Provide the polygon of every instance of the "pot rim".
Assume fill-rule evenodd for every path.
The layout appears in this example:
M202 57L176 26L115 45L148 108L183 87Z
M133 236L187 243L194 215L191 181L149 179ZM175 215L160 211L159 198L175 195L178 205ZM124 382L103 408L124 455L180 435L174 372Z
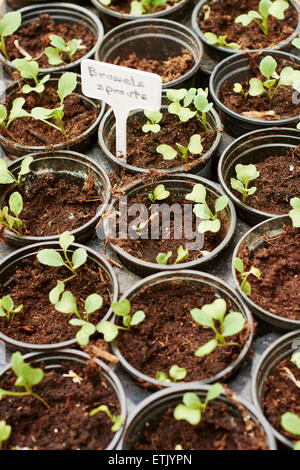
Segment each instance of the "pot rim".
M101 13L119 20L134 20L140 18L141 15L134 15L123 13L118 12L105 7L97 0L90 0L93 4ZM167 9L157 12L153 13L149 13L143 14L149 18L159 18L164 17L178 10L188 4L192 0L179 0L177 4L174 5Z

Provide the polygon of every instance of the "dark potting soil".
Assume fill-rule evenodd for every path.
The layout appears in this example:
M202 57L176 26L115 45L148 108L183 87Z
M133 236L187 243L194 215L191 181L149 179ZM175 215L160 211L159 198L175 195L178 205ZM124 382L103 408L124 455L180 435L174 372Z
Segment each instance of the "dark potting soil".
M267 377L264 385L262 405L264 414L267 419L278 432L290 440L294 442L300 439L300 433L298 436L288 433L281 425L281 416L288 411L300 416L300 389L289 376L293 375L296 380L300 382L300 369L288 359L281 360Z
M32 450L104 450L115 436L111 429L111 421L104 412L100 412L90 418L89 412L101 404L108 406L112 414L116 415L120 413L119 401L113 388L101 373L101 368L91 360L85 366L70 362L63 363L61 369L46 370L44 378L41 383L33 387L33 391L40 396L50 405L51 409L47 409L39 400L30 396L19 397L7 396L0 400L0 414L2 419L12 427L11 437L3 443L3 449L8 450L15 448L28 448ZM5 389L19 392L24 389L14 386L16 376L9 370L0 377L0 386ZM79 383L74 381L72 371L79 376Z
M262 276L258 279L251 274L248 277L252 290L250 297L252 301L261 307L275 315L293 320L300 320L300 230L292 226L284 226L284 231L279 235L271 239L268 234L265 235L263 246L253 251L249 252L248 246L244 244L239 252L238 256L243 260L245 271L249 271L252 266L260 269ZM238 274L239 282L241 280Z
M258 96L249 96L245 99L242 93L235 93L233 90L234 82L239 81L233 77L233 82L225 81L221 87L219 93L219 98L224 105L231 110L245 117L255 119L268 121L271 120L281 120L296 116L300 114L300 104L293 103L293 95L295 91L293 87L284 86L280 86L276 92L274 97L271 102L266 93ZM247 80L240 82L244 90L248 91L249 87L249 80L255 77L265 82L265 77L262 76L259 70L259 65L261 61L266 54L263 55L257 54L248 55L249 61L249 76ZM292 67L296 70L300 69L299 65L290 59L280 59L274 55L278 65L276 71L279 74L284 67Z
M0 286L0 296L11 295L15 306L23 304L23 308L20 313L16 314L13 321L8 322L5 317L0 318L0 331L9 337L26 343L41 344L49 344L61 342L74 338L78 328L70 325L69 321L73 316L63 314L55 310L54 306L49 302L49 291L56 286L57 280L63 280L71 277L71 272L64 267L58 268L42 265L35 256L19 261L18 267L12 277L12 281L6 280L7 285ZM89 321L96 324L101 320L108 310L110 305L110 293L111 284L105 272L94 263L86 263L77 270L79 275L65 283L65 290L71 291L76 299L80 315L84 317L83 308L86 297L94 292L103 297L103 304L102 308L89 316Z
M256 168L260 172L260 176L249 184L249 188L254 186L257 188L255 193L246 199L246 204L258 210L274 214L287 214L291 208L290 205L290 198L300 196L300 146L293 149L289 149L284 155L276 155L267 157L264 161L255 164ZM231 190L236 197L241 199L241 194L231 188Z
M194 381L203 380L215 376L234 362L243 348L249 336L249 325L246 323L242 331L238 334L227 339L227 341L238 343L238 346L218 347L211 354L199 358L194 356L194 352L201 346L214 338L214 332L209 328L205 328L193 321L190 311L194 308L200 308L204 305L213 302L217 297L213 289L197 283L187 282L177 280L145 288L131 300L132 312L143 310L146 316L145 320L135 327L131 327L130 331L122 331L117 338L117 344L124 358L135 368L144 374L155 378L157 371L163 371L168 375L169 368L176 364L186 369L187 373L185 381ZM227 303L227 312L234 310L229 298L224 298Z
M194 205L192 202L185 199L183 194L172 192L168 198L162 201L157 201L151 210L152 203L147 195L143 196L139 195L130 198L127 202L128 225L123 223L125 218L117 216L117 238L110 241L122 248L128 253L141 260L149 262L156 263L156 258L159 253L166 253L172 250L172 255L169 259L167 264L174 264L177 257L177 249L182 245L185 250L190 242L195 242L196 246L193 250L189 250L189 254L188 259L180 263L189 262L207 255L207 252L211 252L222 242L226 235L230 222L224 214L219 213L219 218L221 222L221 227L218 233L207 232L203 235L198 233L197 228L201 220L192 213ZM147 221L151 217L151 221L137 233L131 226L136 225ZM162 224L162 213L167 217L170 213L170 227L166 224ZM214 201L210 200L208 193L207 200L210 207L214 207ZM136 204L141 204L142 213L138 206L131 208ZM174 212L169 209L174 204ZM188 224L185 218L193 222ZM120 201L120 209L124 202ZM183 227L180 231L180 223ZM120 238L127 235L127 238ZM122 212L126 212L126 207ZM149 236L148 233L148 224L149 226ZM150 227L153 223L153 229ZM197 233L198 239L195 238ZM139 219L137 223L137 216Z
M147 119L143 113L136 114L129 118L127 124L127 163L140 168L147 168L166 169L179 167L184 165L185 171L189 171L201 161L201 156L205 154L213 144L216 138L217 128L207 133L197 119L192 119L184 123L180 121L177 117L166 112L160 122L161 130L157 133L143 133L142 126L147 123ZM172 160L165 160L161 154L156 151L157 146L163 144L170 145L177 151L176 142L187 147L190 139L193 134L200 134L203 150L200 155L194 155L190 153L187 165L181 158L178 150L178 156ZM115 139L115 134L110 136L108 143L108 148L114 155L116 154Z
M37 237L54 235L62 233L67 230L71 231L85 224L95 216L98 206L103 202L103 198L98 194L94 186L94 181L91 174L85 181L76 179L76 182L54 173L47 173L27 178L26 182L21 186L21 192L23 199L23 209L20 217L23 223L22 227L22 231L25 236L33 236Z
M122 66L157 74L161 76L163 83L169 82L178 78L186 74L194 65L194 59L190 51L183 48L180 56L171 56L164 60L149 59L137 56L135 51L124 58L118 57L111 63Z
M18 144L30 146L44 146L58 144L64 142L68 142L60 131L47 124L29 117L16 119L9 125L9 131L15 139ZM89 107L79 94L72 93L71 95L67 96L64 102L64 113L63 124L70 141L79 137L91 127L99 115L99 109ZM43 107L53 109L60 106L60 100L57 94L57 85L47 84L41 98L35 91L25 96L21 91L16 91L7 97L6 104L9 113L11 109L13 100L16 98L21 97L25 99L25 103L23 107L29 113L35 107ZM0 132L5 138L13 142L1 126ZM57 124L54 119L48 120L53 124Z
M133 0L117 0L119 1L112 0L112 2L107 8L122 14L130 14L131 6L131 1ZM169 0L164 4L156 8L154 12L153 13L151 5L150 7L150 11L146 13L143 13L143 16L147 14L156 13L170 8L177 4L181 0Z
M66 42L73 39L81 40L81 44L73 57L72 62L76 61L88 53L96 43L97 38L89 28L86 23L81 21L72 24L64 23L56 23L49 14L41 14L38 19L25 26L21 26L16 33L6 38L6 49L10 62L17 58L24 58L24 56L18 47L16 47L16 43L30 55L32 59L38 62L41 68L51 68L56 66L49 65L48 58L44 53L45 48L49 46L51 41L49 36L53 34L57 35L63 38ZM61 57L66 63L70 62L67 54L62 54Z
M228 35L227 42L237 42L241 47L241 49L260 49L274 46L285 40L293 33L297 26L298 22L298 17L297 12L292 5L285 12L285 20L278 20L270 15L269 20L269 33L266 37L260 27L254 21L246 27L234 22L237 17L242 14L247 14L250 10L254 10L258 11L259 0L220 0L206 3L209 5L210 10L204 9L201 10L198 20L199 27L204 32L212 32L218 35Z

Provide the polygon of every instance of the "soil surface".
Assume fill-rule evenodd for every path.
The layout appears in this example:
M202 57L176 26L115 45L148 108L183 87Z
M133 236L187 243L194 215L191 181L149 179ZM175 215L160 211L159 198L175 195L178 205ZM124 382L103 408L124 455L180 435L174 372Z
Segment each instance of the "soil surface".
M194 356L194 352L201 346L216 337L210 328L205 328L195 322L190 314L191 310L213 302L217 297L214 290L198 283L185 282L177 280L146 288L131 301L132 313L139 310L143 310L146 316L145 320L135 327L131 327L130 331L122 331L117 338L117 344L124 358L135 368L144 374L154 378L159 370L168 374L169 368L176 364L186 369L187 373L185 381L194 381L203 380L214 376L232 364L243 348L249 336L250 326L246 323L242 331L237 335L230 337L225 341L236 342L238 346L218 347L210 354L199 358ZM230 300L226 298L228 312L234 310Z
M129 118L127 124L127 163L140 168L146 168L167 169L176 168L184 165L186 171L191 170L194 166L199 165L199 161L204 154L208 151L215 141L217 130L206 132L204 128L197 119L192 119L184 123L180 121L177 117L166 112L163 116L160 122L161 130L157 133L144 133L141 128L147 121L146 116L142 113L136 114ZM176 145L177 142L187 148L190 138L195 134L201 135L201 143L203 150L200 155L193 155L190 152L187 165L180 157L180 153ZM177 157L172 160L165 160L161 154L156 151L156 147L162 144L171 145L178 153ZM115 139L115 133L108 139L108 148L114 155L116 154Z
M77 178L71 179L60 176L54 173L49 173L29 176L21 188L14 188L8 195L6 199L6 205L11 192L16 190L20 191L23 199L23 209L20 216L23 223L22 227L22 231L25 236L33 236L37 237L54 235L62 233L67 230L71 231L85 224L95 216L98 206L103 202L103 198L98 194L94 186L94 181L91 174L85 181Z
M0 402L0 414L2 419L12 427L11 437L3 443L3 449L8 450L15 448L28 448L32 450L100 450L105 449L113 438L114 434L111 430L111 421L104 412L100 412L90 418L89 412L101 404L108 406L112 414L116 415L120 413L119 401L114 390L107 380L101 374L101 368L92 361L89 361L86 367L72 362L62 364L62 369L47 370L41 383L33 387L33 391L40 396L50 405L51 409L47 409L39 400L29 396L20 397L8 396L3 398ZM0 385L3 389L20 392L25 389L13 386L17 377L9 370L0 378ZM79 376L80 383L76 383L69 375L71 370ZM41 367L40 363L37 367Z
M262 405L264 414L267 419L276 430L290 440L294 442L300 439L300 433L298 436L288 433L281 425L281 416L287 412L291 412L300 416L300 390L289 376L291 372L296 380L300 381L300 370L289 358L281 361L279 363L268 376L264 385Z
M218 0L220 1L208 2L210 9L210 13L208 17L207 9L202 9L199 16L198 21L199 26L202 32L212 32L218 35L228 35L227 42L237 42L241 47L241 49L260 49L273 46L285 40L293 33L297 26L298 22L298 17L295 8L291 5L285 12L285 20L279 20L271 16L269 18L269 33L267 37L257 23L253 22L246 27L234 22L236 17L242 14L246 14L251 10L258 11L259 0Z
M137 56L135 52L124 58L117 57L112 63L122 66L157 74L161 76L164 83L177 79L186 74L194 65L194 59L190 51L186 49L182 49L182 52L180 56L173 56L161 61Z
M260 176L256 179L250 182L249 188L254 186L257 188L255 193L247 198L245 203L251 207L271 214L286 214L291 210L290 203L290 198L300 196L300 146L293 149L289 149L284 155L276 155L267 157L263 162L255 163L256 168L260 172ZM241 193L230 188L232 192L237 198L241 199ZM237 177L234 173L233 177Z
M245 271L249 271L252 265L261 270L261 277L258 279L251 274L247 279L250 282L252 290L250 297L253 302L268 311L276 315L293 320L300 320L300 291L299 287L300 271L300 230L291 226L284 226L284 231L279 235L271 239L268 234L265 235L263 246L250 253L247 245L242 246L238 256L243 260ZM239 274L238 275L239 282L241 282Z
M69 321L73 316L59 313L49 301L49 291L56 286L56 280L65 280L71 276L71 272L64 267L56 268L43 265L34 256L21 261L13 275L11 281L5 280L8 285L0 285L0 296L11 295L15 306L23 304L23 308L20 313L16 314L13 321L8 322L6 318L0 318L0 331L9 337L26 343L41 344L49 344L61 342L74 338L78 329L70 325ZM110 293L111 284L105 272L98 266L93 263L87 262L77 270L79 275L65 283L65 290L71 291L75 297L80 315L84 317L83 310L84 302L87 296L93 293L97 293L103 297L103 304L102 308L89 316L89 321L96 324L104 317L110 306Z
M130 14L131 6L131 1L133 0L112 0L112 2L107 8L122 14ZM146 13L143 13L143 15L138 15L138 19L139 18L147 14L156 13L170 8L177 4L181 0L169 0L164 4L156 8L154 12L152 11L152 7L150 7L150 11Z
M249 95L246 99L242 93L235 93L233 90L234 83L239 80L233 76L231 81L225 81L221 87L219 93L219 98L224 105L231 110L245 117L255 119L269 121L281 120L296 116L300 114L300 104L293 103L293 95L295 91L293 87L285 86L280 86L276 92L274 97L271 102L266 93L254 97ZM246 92L249 90L249 80L252 78L257 78L263 81L267 80L261 74L259 70L259 65L261 61L266 54L263 55L257 54L248 55L249 61L249 76L247 80L240 82ZM279 74L284 67L292 67L296 70L300 69L299 65L292 60L280 59L274 55L274 57L278 64L276 71Z
M21 53L20 48L16 47L16 41L18 41L19 46L32 56L32 60L38 61L40 68L47 68L58 67L49 64L47 56L43 53L46 47L50 46L51 39L48 37L53 34L57 35L63 38L66 42L73 39L81 40L81 44L73 57L72 62L76 61L88 53L96 43L97 38L89 28L85 22L80 22L71 24L67 23L57 23L47 14L41 14L38 19L27 25L22 27L14 34L6 38L6 49L10 62L17 58L24 58L24 54ZM70 62L67 54L62 54L61 57L66 63Z

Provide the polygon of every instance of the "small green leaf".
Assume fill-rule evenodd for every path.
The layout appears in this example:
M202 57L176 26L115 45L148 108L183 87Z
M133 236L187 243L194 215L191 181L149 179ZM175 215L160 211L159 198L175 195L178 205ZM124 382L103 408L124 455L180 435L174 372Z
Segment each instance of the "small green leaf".
M201 144L201 136L198 134L196 134L191 137L188 145L188 149L190 153L195 154L199 154L203 151L203 147Z
M280 0L276 0L272 2L272 4L269 9L269 14L279 20L283 20L285 17L285 12L289 7L289 3L286 1Z
M203 405L202 404L200 399L196 393L190 392L186 392L183 396L183 404L192 409L201 409Z
M244 317L241 313L237 312L230 312L230 313L226 315L224 321L223 325L222 334L225 337L236 335L238 333L242 330L246 322L246 321Z
M249 82L250 87L249 88L249 95L252 96L258 96L265 92L265 90L263 84L260 79L255 78L251 78Z
M106 342L110 342L114 340L118 335L118 330L119 332L118 326L113 323L109 321L101 321L96 327L97 331L103 335Z
M11 35L20 27L22 19L21 13L18 11L12 11L14 12L10 12L6 13L0 21L0 34L4 36L8 36Z
M219 298L214 300L211 304L206 304L201 308L202 312L203 312L208 315L215 320L217 320L220 322L222 322L226 313L227 309L226 301L223 299Z
M112 310L115 315L124 317L130 314L131 308L131 304L129 300L127 299L125 299L119 302L112 302L111 306Z
M218 39L217 35L211 32L208 32L204 33L204 35L208 44L213 45L217 45L218 43Z
M167 97L169 101L174 102L178 102L185 98L185 97L187 93L187 89L182 88L180 89L168 89L167 92Z
M145 313L141 310L135 312L132 317L130 324L130 326L135 326L142 322L146 317Z
M247 14L242 14L235 18L235 23L241 23L244 27L249 25L253 20L253 18Z
M88 257L87 252L84 248L78 248L73 252L72 257L73 269L77 269L85 263Z
M218 344L216 339L212 339L197 349L194 354L197 357L203 357L209 354L214 351L214 350L217 346L217 344Z
M97 310L101 308L103 304L103 298L99 295L95 293L88 296L85 301L84 308L85 312L89 314L93 313Z
M300 368L300 352L298 351L293 354L291 358L291 362L295 364L299 370Z
M300 435L300 417L295 414L290 412L285 412L281 417L281 426L288 432L295 435Z
M128 14L136 16L142 15L145 11L144 7L143 6L142 2L136 1L138 0L132 0L130 4L130 13Z
M194 185L192 192L186 195L185 198L187 200L193 201L197 203L205 203L206 201L206 190L203 184L198 183Z
M64 266L64 261L60 254L55 250L53 249L43 249L38 252L37 257L38 261L43 264L48 266L57 267Z
M170 376L173 380L175 382L179 380L184 380L184 377L185 379L187 373L186 369L177 365L175 365L171 367L169 371Z
M170 192L166 190L164 185L162 184L160 184L156 186L153 192L153 193L155 200L163 200L169 197L170 193Z
M170 146L165 144L162 144L158 146L157 145L156 150L157 152L163 155L164 160L173 160L177 155L177 151Z
M234 267L239 273L243 274L244 272L244 264L242 260L240 258L236 257L235 256L234 263Z
M209 328L215 329L214 322L211 316L207 313L201 309L195 308L190 311L190 313L194 321L195 321L202 326L207 327L211 327Z
M7 425L5 421L3 420L1 420L0 423L0 443L4 442L5 440L9 439L9 438L11 434L11 430L12 430L11 426Z
M289 211L289 215L292 220L292 223L295 228L299 228L300 226L300 198L296 197L292 198L291 197L290 204L293 209Z
M50 291L49 295L49 299L51 303L55 305L56 304L58 303L60 296L64 290L65 286L64 282L57 280L57 285Z
M66 314L77 313L77 306L75 298L71 292L69 291L64 291L59 302L55 304L55 309L60 312Z
M59 238L59 243L63 251L68 251L67 250L71 244L75 241L75 237L72 235L71 235L69 231L66 231L62 233Z
M169 380L165 372L161 371L158 371L156 374L156 380L163 382L171 382L170 378Z
M212 221L210 220L205 220L201 222L200 223L198 227L198 232L201 233L205 233L209 231L216 233L220 230L221 226L220 220L218 219L216 219Z
M205 402L207 403L210 401L214 400L220 396L223 392L223 387L221 384L217 383L216 383L212 385L208 391L207 394Z
M9 199L9 207L10 209L13 213L15 215L18 217L21 212L22 212L23 208L23 200L21 194L17 192L13 192L15 193L12 193Z
M76 339L78 343L82 346L85 346L89 344L90 336L94 334L96 331L96 327L92 324L91 323L75 318L77 319L72 319L68 322L73 326L81 326L80 330L76 333Z
M1 300L1 305L6 311L11 312L14 308L14 303L11 297L9 296L3 296Z
M33 159L33 157L27 156L29 157L25 157L22 161L20 170L18 174L22 176L23 176L29 173L30 171L30 164L32 163Z
M260 63L260 65L259 67L262 74L269 80L276 70L277 66L277 62L276 61L272 56L268 55L269 56L264 57ZM250 81L249 84L251 81L250 79Z
M250 294L251 296L251 287L250 283L246 280L245 280L241 283L240 287L245 294L249 296Z
M243 88L241 84L239 83L234 83L233 91L236 93L241 93L243 90Z
M195 204L193 208L193 212L196 216L197 217L203 220L208 220L210 219L212 214L207 206L203 204Z
M177 420L185 420L191 424L192 425L196 425L200 422L201 418L201 413L200 409L192 409L182 404L178 404L180 405L177 405L174 411L174 418Z
M228 197L224 195L225 196L221 196L216 200L215 207L215 211L216 213L221 211L224 210L227 205L228 205L229 199Z
M57 92L59 97L61 101L62 104L64 100L64 99L74 91L77 85L77 75L73 72L65 72L61 77L59 80L58 85L58 90Z
M169 251L167 254L163 253L159 253L156 258L156 261L158 264L165 265L167 264L168 260L172 255L172 251Z
M177 250L177 257L174 264L177 264L182 262L188 258L189 254L188 250L185 250L181 244Z

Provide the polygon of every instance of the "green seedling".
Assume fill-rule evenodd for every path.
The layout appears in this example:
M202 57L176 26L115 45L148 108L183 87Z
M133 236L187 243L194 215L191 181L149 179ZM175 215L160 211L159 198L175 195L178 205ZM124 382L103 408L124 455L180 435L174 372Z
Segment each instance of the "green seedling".
M156 261L158 264L165 265L167 264L169 259L172 255L172 251L168 251L168 253L159 253L156 258Z
M39 72L39 66L38 62L34 61L28 61L24 59L16 59L12 62L16 68L20 73L21 77L34 81L35 86L31 86L28 84L23 85L22 90L23 94L27 94L31 92L36 92L41 96L45 89L45 83L47 83L50 78L50 74L45 75L39 82L38 76Z
M206 201L206 188L201 184L196 184L193 188L192 192L186 195L185 199L192 201L196 203L193 210L194 214L198 217L202 219L198 227L198 233L204 233L210 231L216 233L220 230L221 226L221 222L218 218L218 213L225 209L227 205L229 200L227 196L221 196L216 200L215 205L215 212L213 213L209 207Z
M242 280L240 287L242 290L246 295L250 295L251 293L251 285L247 279L251 273L253 275L257 278L261 278L261 271L257 268L253 266L251 266L250 271L246 272L245 272L244 268L244 264L242 260L240 258L236 257L234 261L234 265L235 269L239 272Z
M151 202L153 203L158 200L158 201L163 200L169 197L170 193L170 192L166 190L164 185L162 184L160 184L156 186L152 194L151 191L148 195Z
M241 47L238 43L232 42L227 43L227 39L228 35L221 35L217 36L217 35L211 32L205 32L204 35L208 44L223 47L225 47L236 50L240 49Z
M66 282L74 277L78 275L77 269L85 263L87 259L87 251L83 248L77 248L72 254L72 259L69 258L67 251L76 238L67 231L60 235L59 242L60 246L63 251L64 259L59 252L54 249L44 249L39 251L37 255L39 262L45 265L53 267L60 267L65 266L72 274L72 276L65 280L59 282Z
M177 250L177 257L174 263L175 264L182 262L188 258L189 254L188 250L185 250L182 245L180 245ZM156 258L156 262L159 264L164 265L166 265L169 259L172 255L172 251L169 251L167 254L163 253L159 253Z
M16 119L27 117L32 117L27 111L23 109L25 103L25 99L20 97L15 99L14 99L9 115L6 108L3 104L0 104L0 124L6 133L12 140L16 141L16 138L12 135L8 129L11 123Z
M289 216L291 217L293 226L296 228L299 228L300 226L300 198L296 197L292 198L291 197L290 204L292 208L289 212Z
M132 315L131 314L131 304L129 300L125 299L123 301L117 302L112 302L111 306L113 313L117 316L121 317L123 322L123 326L119 326L109 321L102 321L98 324L96 328L99 333L103 334L105 342L110 342L114 340L117 336L120 330L130 330L131 327L140 324L146 317L145 313L141 310L139 310Z
M295 414L290 412L285 412L281 417L281 426L288 432L294 435L300 435L300 417ZM294 446L294 450L300 450L300 440L296 442Z
M96 408L92 410L89 414L91 417L95 415L100 412L103 412L107 414L113 425L112 424L111 431L113 432L117 432L121 427L123 423L122 424L122 419L121 415L112 415L109 409L106 405L101 405Z
M162 371L158 371L155 378L159 381L164 382L172 382L176 383L178 381L184 380L184 377L185 379L187 373L186 369L177 365L173 365L169 370L169 379L166 373Z
M3 296L0 300L0 317L5 317L9 321L13 321L16 314L18 314L23 309L23 305L21 303L19 306L15 307L12 298L9 296Z
M186 165L188 162L188 158L189 154L197 155L195 154L201 154L203 150L201 143L201 136L198 134L194 134L190 139L188 146L186 147L178 143L175 144L179 150L179 156L184 162ZM178 156L178 152L170 146L165 144L160 145L155 148L157 152L162 154L165 160L172 160Z
M110 5L111 4L111 0L98 0L99 2L100 3L104 6L106 7Z
M71 94L75 89L77 85L77 77L75 73L71 72L65 72L60 78L58 82L58 88L57 93L60 99L60 106L57 108L51 110L51 109L40 107L36 107L31 110L31 117L37 120L39 120L45 123L61 132L64 136L66 140L70 140L66 132L63 124L64 110L64 102L65 98ZM53 119L56 121L57 125L48 120Z
M243 98L247 99L249 92L244 90L242 85L239 83L234 83L233 91L236 93L240 93L245 97Z
M201 309L196 308L191 310L190 312L194 321L201 325L201 326L211 328L215 334L215 338L214 338L198 348L194 355L197 357L202 357L207 355L214 351L218 347L238 346L238 343L234 342L226 342L226 338L238 334L244 327L246 321L243 315L238 312L231 312L226 315L227 309L226 301L223 299L216 299L213 303L204 305ZM221 332L219 333L215 324L215 320L219 322Z
M242 200L245 204L246 198L256 192L256 188L255 186L248 188L249 183L260 176L260 172L256 169L255 165L251 164L247 165L237 164L235 168L237 178L231 178L230 182L232 188L236 190L242 194Z
M269 17L271 16L279 20L283 20L285 17L285 12L289 7L289 2L282 0L277 0L273 1L269 0L260 0L258 7L258 11L252 10L245 14L240 15L235 19L235 23L240 23L244 26L248 26L250 24L254 21L260 28L267 37L269 33Z
M50 409L49 405L44 399L34 392L33 393L32 387L39 384L43 380L44 376L43 370L39 368L34 368L25 362L21 353L16 351L11 357L11 361L12 369L16 377L15 386L24 388L26 390L23 392L16 392L10 391L0 388L0 400L6 396L31 396L39 400L46 408Z
M295 364L299 370L300 368L300 352L296 352L292 355L291 360L291 362Z
M69 62L72 63L74 54L76 53L80 45L81 40L73 39L66 42L62 37L53 34L49 36L51 46L47 47L44 52L48 58L49 64L54 66L62 64L66 64L66 62L62 59L61 54L64 53L68 56Z
M9 201L9 206L4 206L0 211L0 224L6 227L13 232L20 236L23 236L22 228L22 221L18 218L23 209L23 201L22 197L19 192L15 192L10 195ZM15 217L9 214L9 211L13 213Z
M13 12L10 12L6 13L0 21L0 50L3 54L7 60L9 60L6 49L5 37L9 36L15 33L16 30L20 27L22 19L21 15L22 14L17 11Z
M292 41L292 45L296 47L298 49L300 49L300 38L296 38Z
M130 4L130 15L141 15L147 13L155 13L158 7L162 6L163 5L168 1L166 0L143 0L139 1L137 0L133 0Z
M147 118L147 123L143 125L142 130L145 133L151 132L151 139L153 139L153 134L159 132L161 128L159 124L162 118L162 113L158 111L152 111L144 110L144 113Z
M180 451L184 450L181 444L177 444L174 449L175 450L179 450Z
M0 450L2 449L2 445L4 441L8 440L11 434L11 426L7 425L5 421L4 420L0 420Z
M17 178L15 177L13 173L8 170L5 160L1 159L0 160L0 184L10 184L15 183L19 186L21 186L22 179L22 175L23 176L27 175L30 171L30 165L33 161L33 157L27 156L29 157L26 157L22 160L20 170L17 174Z
M183 402L177 405L174 411L173 415L176 420L184 420L192 425L196 425L200 423L202 415L205 413L207 406L209 402L218 398L223 391L222 384L216 383L211 386L207 393L204 403L202 403L198 395L192 392L186 392L183 396Z

